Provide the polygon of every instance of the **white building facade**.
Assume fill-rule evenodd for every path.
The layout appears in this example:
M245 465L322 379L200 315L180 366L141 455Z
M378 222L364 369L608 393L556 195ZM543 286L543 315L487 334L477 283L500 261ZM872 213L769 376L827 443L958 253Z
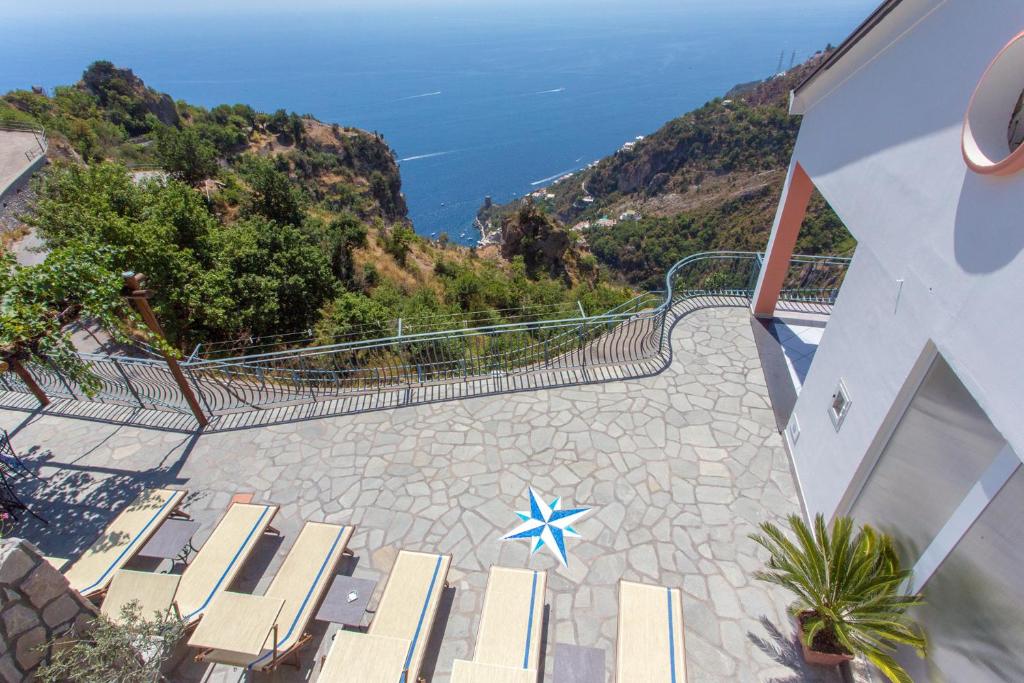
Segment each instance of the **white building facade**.
M1024 72L1024 3L1020 0L890 0L882 5L792 96L791 113L804 116L755 298L754 314L770 319L810 192L817 187L857 239L857 249L785 433L808 514L852 515L892 533L929 604L919 614L932 642L928 661L902 657L916 681L1024 681L1024 311L1024 146L1018 147Z

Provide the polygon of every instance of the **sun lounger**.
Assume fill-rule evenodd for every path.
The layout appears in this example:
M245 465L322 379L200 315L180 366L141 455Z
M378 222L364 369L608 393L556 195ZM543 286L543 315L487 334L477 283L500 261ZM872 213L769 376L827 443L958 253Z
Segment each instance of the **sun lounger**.
M541 638L546 581L546 572L532 570L495 567L490 570L473 661L455 660L451 681L457 683L537 683L541 648Z
M176 509L188 492L181 490L157 489L146 489L110 523L104 532L66 572L70 586L86 597L99 595L107 588L115 573L129 561L145 544L164 520L173 515L184 515Z
M407 551L400 551L390 574L375 615L367 633L338 631L322 666L318 683L345 683L353 680L362 683L412 683L418 679L429 634L435 619L451 562L451 556Z
M217 592L228 589L238 574L263 533L273 529L270 525L279 507L275 505L233 503L227 510L192 561L180 576L176 576L174 589L167 595L168 575L121 569L115 576L105 597L101 611L109 616L116 616L124 604L134 599L139 601L144 616L150 617L153 611L166 611L174 603L179 614L188 625L193 625L202 617Z
M294 655L309 639L306 629L336 573L338 565L355 528L308 521L295 541L264 595L259 596L220 591L214 597L188 643L202 651L196 659L247 667L253 670L268 670L276 668L285 659Z
M686 679L681 592L677 589L624 581L619 582L619 616L617 642L616 682L649 681L653 683L683 683Z
M148 620L154 618L154 613L163 613L173 608L173 600L181 578L181 575L137 571L121 569L115 574L104 597L101 613L116 622L120 621L121 614L124 607L131 602L137 603L141 616Z

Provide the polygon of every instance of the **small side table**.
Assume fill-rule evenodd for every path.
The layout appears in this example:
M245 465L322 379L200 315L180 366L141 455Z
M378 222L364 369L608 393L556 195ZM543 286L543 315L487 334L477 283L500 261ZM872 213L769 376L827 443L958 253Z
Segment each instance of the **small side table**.
M554 652L553 683L603 683L605 679L605 651L597 648L584 647L560 642L556 642Z
M335 578L326 595L315 617L315 620L348 626L361 627L364 614L377 584L376 580L360 579L344 575L340 575ZM349 594L355 592L355 599L349 602Z
M197 550L191 544L192 537L202 524L193 520L170 518L165 520L137 554L142 557L157 559L167 559L178 562L187 563L189 556Z

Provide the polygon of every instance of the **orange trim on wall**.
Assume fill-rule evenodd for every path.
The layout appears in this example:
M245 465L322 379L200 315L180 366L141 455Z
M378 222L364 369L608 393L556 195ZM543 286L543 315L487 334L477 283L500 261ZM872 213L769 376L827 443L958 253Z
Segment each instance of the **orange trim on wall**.
M799 162L795 162L792 172L781 199L782 207L777 216L763 266L763 273L754 299L753 310L755 316L762 318L772 318L781 290L785 281L795 246L808 204L814 189L813 183Z

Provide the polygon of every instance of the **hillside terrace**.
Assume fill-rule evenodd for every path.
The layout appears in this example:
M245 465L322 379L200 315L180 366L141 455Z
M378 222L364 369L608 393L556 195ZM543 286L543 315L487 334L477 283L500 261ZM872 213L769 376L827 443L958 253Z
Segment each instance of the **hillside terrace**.
M666 370L645 378L495 395L216 432L194 433L63 416L50 411L0 410L0 426L8 430L18 451L36 466L46 485L20 482L20 490L51 523L48 527L30 521L11 531L36 543L44 554L74 558L92 542L116 512L148 485L188 489L186 510L203 525L192 541L198 549L235 493L253 493L256 501L278 503L281 539L265 538L232 589L260 594L265 588L305 519L358 525L350 545L356 557L342 564L342 573L377 580L378 595L399 549L452 553L453 561L439 616L430 637L424 673L430 681L447 682L454 659L472 657L488 569L492 564L548 570L542 657L550 681L556 642L601 649L607 674L614 672L618 580L627 579L682 588L687 681L839 681L838 671L804 665L782 592L751 578L764 559L748 536L762 520L778 521L801 510L788 459L770 403L748 308L713 308L686 314L672 331L673 356ZM594 508L576 527L582 538L569 540L566 569L544 548L531 558L529 541L499 539L517 525L531 486L549 499L562 498L566 506ZM335 626L313 621L315 628L297 671L287 667L254 680L313 680ZM182 649L172 680L227 681L243 678L241 669L197 663Z

